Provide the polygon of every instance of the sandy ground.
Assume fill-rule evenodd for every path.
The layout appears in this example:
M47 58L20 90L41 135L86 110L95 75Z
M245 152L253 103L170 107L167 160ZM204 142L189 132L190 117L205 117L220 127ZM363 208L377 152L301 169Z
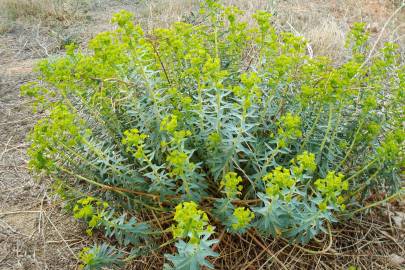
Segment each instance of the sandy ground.
M71 259L82 247L85 239L80 228L69 215L65 214L51 192L48 179L37 179L32 177L27 170L27 158L25 151L28 145L25 140L26 135L39 116L32 114L29 108L29 101L19 97L19 88L21 84L32 78L31 71L34 60L24 60L13 65L3 66L1 71L0 92L0 207L0 269L76 269L76 261Z
M0 35L0 270L13 269L77 269L79 264L76 257L79 251L87 244L93 242L85 234L83 228L68 214L63 211L61 204L51 191L51 179L31 176L27 168L27 157L25 151L28 146L25 137L40 115L34 115L29 108L30 101L19 96L19 87L24 83L33 79L33 67L38 59L60 53L61 39L72 38L83 44L97 32L108 29L110 15L123 8L138 12L136 17L148 27L153 27L153 17L177 11L182 6L171 5L172 11L159 9L152 12L144 7L140 12L136 5L124 1L116 4L110 4L89 13L85 22L70 25L62 30L39 25L25 28L20 26L10 33ZM295 16L291 22L303 21L309 24L309 16L313 16L314 8L324 12L329 9L333 9L335 13L320 13L328 23L318 25L323 32L301 28L306 34L328 46L327 51L333 51L336 46L341 46L341 41L337 38L344 28L340 19L344 18L344 25L348 25L359 16L363 16L370 24L371 30L377 33L382 27L385 19L389 17L391 9L387 9L387 1L358 1L356 5L357 9L351 10L339 3L343 1L309 1L305 5L298 1L290 1L291 14ZM317 51L324 50L323 44L319 42L314 46ZM380 269L390 269L390 265L382 265ZM347 16L348 12L354 16Z
M28 158L25 152L28 146L25 136L41 116L33 114L29 105L30 101L19 96L20 86L34 78L33 68L38 60L49 55L58 53L58 39L51 34L53 30L45 27L34 28L18 29L13 32L0 36L0 270L23 269L78 269L79 264L76 256L85 245L91 242L87 237L82 228L69 214L64 212L61 204L51 191L51 179L32 176L27 167ZM83 42L87 40L95 33L109 28L109 16L124 6L110 6L99 11L98 16L84 24L75 25L65 30L66 36L73 32Z

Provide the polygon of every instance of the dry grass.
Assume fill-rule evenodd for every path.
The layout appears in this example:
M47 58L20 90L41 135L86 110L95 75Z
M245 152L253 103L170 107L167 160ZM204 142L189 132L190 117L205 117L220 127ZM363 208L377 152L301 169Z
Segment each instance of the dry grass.
M52 18L55 19L61 19L62 15L60 11L56 7L55 2L51 0L3 0L0 6L2 11L8 19L15 20L20 18L24 18L31 17L44 19L44 20Z
M316 27L309 29L305 32L305 37L312 42L311 43L313 50L315 54L320 55L327 56L333 59L337 59L339 56L343 54L345 43L345 34L338 22L334 18L330 18L321 21Z
M392 210L403 211L404 207L389 203L373 210L365 215L359 214L354 218L331 228L330 235L324 234L305 246L296 245L279 238L279 239L260 237L253 229L242 235L232 235L219 231L215 237L221 241L212 248L221 255L211 260L216 269L231 270L265 270L285 269L292 270L333 270L337 269L362 270L387 270L402 270L405 263L405 231L403 226L391 222L390 216L396 215ZM158 253L151 253L131 262L125 269L162 269L164 261L163 253L175 253L173 246L168 246ZM167 219L162 217L161 223L166 229ZM162 239L159 245L168 240ZM147 215L145 219L151 219Z
M165 27L178 20L189 20L191 12L196 14L199 0L144 0L140 1L128 0L112 1L98 0L0 0L0 269L76 269L78 263L71 251L77 254L82 246L92 244L78 225L62 213L58 203L49 191L49 183L35 181L26 170L25 135L34 122L26 100L21 100L18 95L18 87L31 77L32 59L60 53L60 40L72 34L78 35L84 43L97 32L109 29L109 20L113 13L123 8L134 12L137 23L141 23L147 31L157 27ZM216 250L222 255L214 261L217 269L347 269L352 265L364 269L403 269L403 265L397 265L391 258L397 256L405 258L405 228L394 224L392 217L395 211L405 212L404 202L402 206L387 204L392 212L383 207L373 210L371 215L363 216L332 229L332 244L326 252L314 254L278 239L259 239L254 234L241 237L224 236ZM338 62L342 58L344 47L344 37L354 21L366 21L375 39L387 19L403 0L224 0L224 2L236 5L246 11L245 20L257 9L264 9L273 12L277 29L293 31L309 39L315 55L329 55ZM404 39L405 10L402 10L387 27L381 41ZM127 269L162 269L163 258L156 253L132 262ZM318 242L313 242L309 248L318 251L328 247L329 240L326 235ZM78 20L94 2L103 4L90 12L91 21ZM7 33L11 28L16 28L12 33Z
M192 12L196 12L200 1L198 0L158 0L154 1L142 1L136 8L137 12L135 13L136 21L144 26L145 30L149 31L157 27L167 27L171 25L171 23L184 20Z
M251 22L251 15L258 9L266 10L274 14L274 22L280 30L291 31L306 38L310 42L315 55L322 55L330 57L337 62L341 62L344 52L345 36L354 22L366 22L369 29L375 35L381 30L388 17L400 6L400 0L314 0L310 1L306 0L224 0L224 4L235 5L245 12L244 19ZM197 15L198 0L157 0L155 1L144 1L137 9L137 20L148 30L158 27L165 27L174 21L187 19L187 15L191 12ZM405 27L405 8L391 22L382 40L393 41L404 41Z
M0 35L4 34L11 30L12 28L12 26L8 21L1 18L0 19Z
M11 31L16 24L21 23L29 24L30 23L40 23L43 25L51 25L62 24L65 26L71 25L75 21L81 18L92 4L94 0L2 0L0 3L0 34Z
M379 33L389 17L398 7L389 1L385 0L317 0L312 1L296 0L279 1L276 8L278 18L286 30L292 29L307 38L313 47L315 55L327 55L339 63L342 58L342 52L345 50L344 45L344 37L354 22L365 22L371 33L373 38ZM393 41L405 33L405 29L398 27L405 22L405 8L391 22L389 26L385 31L383 41Z

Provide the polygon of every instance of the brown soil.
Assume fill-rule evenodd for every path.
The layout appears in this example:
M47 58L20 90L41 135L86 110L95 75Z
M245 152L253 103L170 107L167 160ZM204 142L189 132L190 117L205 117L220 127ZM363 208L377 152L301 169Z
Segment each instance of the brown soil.
M31 113L28 100L19 97L19 86L23 83L32 78L31 73L34 61L30 59L9 65L4 65L0 72L1 76L0 81L0 204L0 269L75 269L77 263L72 258L72 253L76 253L82 248L85 238L80 228L60 207L49 188L49 181L45 179L34 179L27 170L27 158L25 151L28 145L25 140L25 136L39 117Z
M51 187L51 179L32 176L27 167L28 158L25 152L28 146L25 136L41 116L33 114L30 108L30 100L20 97L19 89L22 84L34 79L33 68L38 60L52 54L59 53L59 40L52 37L50 33L51 29L46 27L35 29L29 26L19 29L22 25L17 25L15 30L0 36L0 270L19 269L78 269L79 263L76 257L82 248L92 242L84 232L84 228L73 219L69 213L65 213L61 204L52 192ZM80 42L86 41L97 32L108 29L109 25L109 17L118 10L116 6L112 5L98 11L89 22L81 22L63 31L67 35L75 30Z

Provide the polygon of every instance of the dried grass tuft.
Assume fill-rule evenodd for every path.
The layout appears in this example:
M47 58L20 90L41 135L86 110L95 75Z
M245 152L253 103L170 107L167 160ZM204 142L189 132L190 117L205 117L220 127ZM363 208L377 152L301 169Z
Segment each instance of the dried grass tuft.
M328 57L336 60L343 54L345 43L345 33L340 24L334 19L329 17L324 19L317 25L311 28L306 31L305 36L310 42L315 55L329 56Z
M404 269L405 253L405 229L397 226L390 221L390 216L381 213L386 213L386 209L381 207L364 216L360 215L356 218L331 228L331 235L322 235L304 247L290 243L283 239L263 238L252 230L242 235L232 235L219 232L215 237L221 241L213 248L221 255L211 261L216 269L249 270L280 269L287 270L302 270L306 269L317 270L351 269L355 270L366 269L386 270L390 269L395 270ZM165 261L162 253L175 253L175 248L169 245L160 254L154 253L141 257L127 265L125 269L161 269Z
M40 21L45 25L53 24L56 22L60 22L69 23L77 19L82 15L83 11L86 11L86 7L90 5L91 0L2 0L0 3L0 16L10 21L16 21L20 20L25 21Z

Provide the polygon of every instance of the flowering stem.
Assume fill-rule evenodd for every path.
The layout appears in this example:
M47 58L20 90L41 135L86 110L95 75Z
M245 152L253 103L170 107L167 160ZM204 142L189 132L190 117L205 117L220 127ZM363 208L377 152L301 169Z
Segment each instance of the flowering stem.
M321 107L320 107L317 114L313 124L311 128L308 133L309 134L306 134L305 138L300 148L300 151L302 151L305 147L315 130L317 126L321 115L322 109Z
M271 155L267 158L258 175L255 182L257 182L263 177L264 173L266 170L271 161L273 160L278 153L278 151L280 148L280 146L278 144L277 146L273 151Z
M320 148L318 152L318 158L321 159L322 157L322 153L328 137L328 135L332 128L333 110L333 105L332 103L329 110L328 125L325 134L325 135L322 141Z
M357 137L359 133L362 128L364 123L364 119L363 118L360 122L358 127L356 131L350 146L346 153L345 157L342 160L335 169L335 170L339 170L341 167L343 165L350 155L352 151L354 146L357 139Z
M377 159L379 158L377 158L373 160L367 164L360 170L358 171L347 179L349 181L356 177L365 171L365 170L379 160Z
M197 88L199 103L199 111L200 125L200 129L203 134L204 131L204 116L203 105L203 101L201 85L200 79L198 79L198 84Z
M334 129L330 140L329 145L333 145L333 143L336 137L342 116L342 105L339 106L339 107L337 119L335 124L335 128ZM330 151L330 147L328 147L329 153ZM334 154L332 151L332 155ZM333 152L333 149L332 150Z
M393 199L403 196L405 192L405 188L401 188L401 189L392 195L384 199L373 203L361 208L355 210L345 215L349 215L352 216L355 214L366 210L382 204Z

